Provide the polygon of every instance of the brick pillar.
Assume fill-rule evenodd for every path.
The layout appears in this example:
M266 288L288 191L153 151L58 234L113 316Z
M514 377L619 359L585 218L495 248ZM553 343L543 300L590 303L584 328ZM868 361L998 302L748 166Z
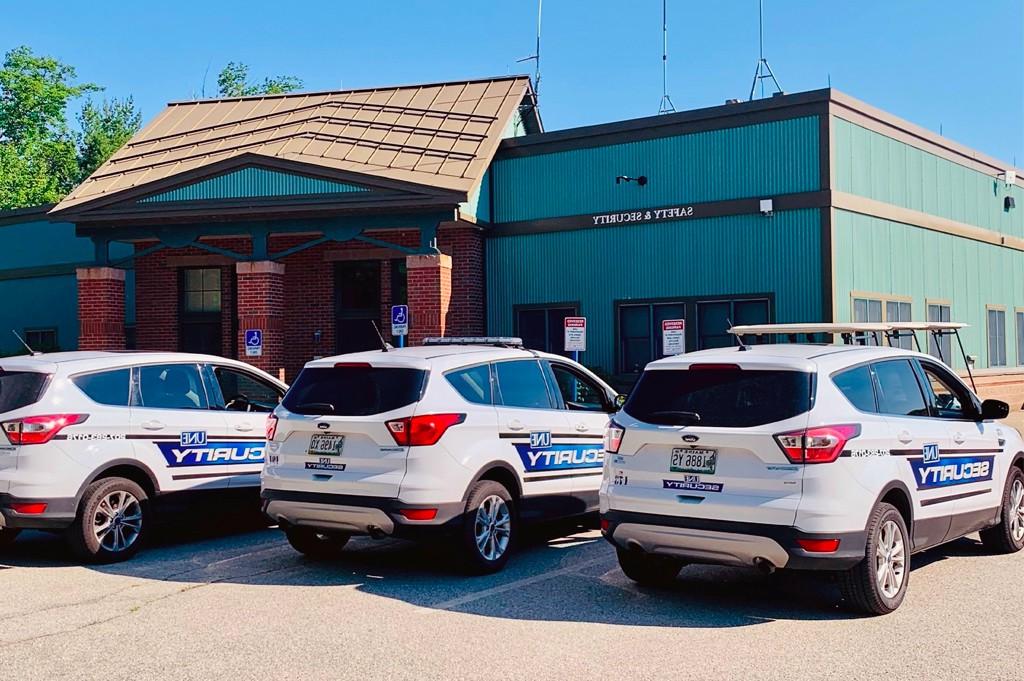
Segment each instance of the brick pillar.
M79 332L78 350L112 351L125 349L125 270L108 267L77 268L77 277Z
M241 262L236 264L238 330L237 346L239 359L269 372L276 376L279 369L285 367L284 328L284 318L285 298L284 281L285 265L270 261L252 262ZM263 345L262 356L247 356L245 344L245 331L249 329L260 329L263 334Z
M452 260L450 256L443 254L433 255L412 255L407 257L408 295L408 302L410 309L410 325L408 341L410 345L420 344L425 337L445 335L450 304L452 296Z

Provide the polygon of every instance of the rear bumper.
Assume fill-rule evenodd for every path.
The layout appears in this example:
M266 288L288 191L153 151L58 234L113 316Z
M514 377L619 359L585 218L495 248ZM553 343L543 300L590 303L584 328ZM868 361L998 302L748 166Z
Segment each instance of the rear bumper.
M435 504L411 504L395 498L374 497L282 490L264 489L261 494L263 512L273 521L284 526L305 526L354 534L383 535L411 538L418 538L451 531L459 527L464 510L463 501ZM430 520L409 520L399 512L412 509L436 509L436 516Z
M25 529L64 529L74 522L77 512L77 500L73 498L24 498L16 497L8 493L0 493L0 528ZM21 514L12 509L12 505L21 503L46 503L46 509L43 513L33 514Z
M864 558L866 536L864 532L844 533L805 533L794 527L716 520L685 518L611 510L601 515L604 537L618 547L674 557L690 562L753 567L764 559L777 568L811 570L840 570L850 568ZM798 545L797 539L836 539L840 540L838 551L828 553L808 553Z

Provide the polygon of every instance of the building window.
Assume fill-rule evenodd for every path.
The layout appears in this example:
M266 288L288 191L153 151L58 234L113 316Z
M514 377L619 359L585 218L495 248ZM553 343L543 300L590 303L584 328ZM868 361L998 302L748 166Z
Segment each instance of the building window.
M42 328L40 329L24 329L24 337L27 345L37 352L53 352L58 350L59 346L57 340L57 329L53 328Z
M764 324L769 322L769 301L763 298L758 299L748 299L705 301L697 303L697 349L703 349L732 346L736 344L734 336L727 332L731 325L741 325ZM765 337L758 336L747 338L743 341L748 344L756 342Z
M180 293L179 306L179 351L211 354L222 354L222 331L221 268L185 268L180 271L179 286Z
M853 298L853 323L879 323L883 321L883 310L882 299Z
M221 270L217 268L185 269L184 274L183 299L183 310L187 313L219 313L221 309Z
M912 321L912 306L910 302L894 300L888 300L885 305L886 309L885 322L908 322ZM894 346L909 350L913 350L913 338L909 335L903 335L893 341Z
M402 305L408 303L407 274L407 264L404 258L392 259L390 263L390 275L391 305Z
M1006 366L1005 317L1005 310L989 308L987 312L988 340L988 349L989 367L997 367Z
M618 368L619 373L639 373L651 361L664 357L662 345L661 324L666 319L685 319L685 304L679 301L663 302L631 302L618 305L618 335L619 339Z
M516 335L522 339L525 347L542 351L565 355L564 346L564 318L577 315L577 306L569 304L520 308L516 310Z
M1017 362L1018 366L1024 366L1024 311L1018 311L1015 313L1016 325L1016 335L1017 357Z
M941 360L949 366L953 366L952 347L952 335L941 335L936 343L935 335L928 333L928 350L929 354ZM951 322L951 309L949 305L940 303L928 303L927 308L927 322Z

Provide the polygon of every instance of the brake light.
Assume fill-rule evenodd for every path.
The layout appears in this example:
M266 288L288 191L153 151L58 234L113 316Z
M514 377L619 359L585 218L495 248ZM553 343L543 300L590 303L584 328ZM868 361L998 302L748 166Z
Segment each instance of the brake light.
M833 539L797 539L797 544L804 550L808 552L819 553L828 553L835 552L838 548L840 544L840 539L835 538Z
M451 426L463 423L466 417L465 413L447 413L443 414L420 415L387 421L386 426L397 444L403 446L427 446L436 444L444 434Z
M427 521L434 520L437 515L437 511L436 507L431 509L400 509L399 513L408 520L417 521Z
M334 364L334 368L363 368L365 369L372 368L372 364L365 362L338 362Z
M0 425L11 444L16 445L30 445L47 443L65 427L82 423L88 418L88 414L57 414L55 415L46 415L32 416L5 422Z
M830 463L835 461L840 455L848 441L860 435L861 429L859 423L838 425L822 426L777 434L775 439L786 456L792 463Z
M37 502L23 502L19 503L12 503L10 507L14 511L23 515L36 515L44 513L47 508L47 503Z
M278 418L273 415L268 415L265 426L266 435L266 439L268 442L273 440L276 434L276 430L278 425Z
M613 454L617 454L620 448L622 440L624 435L625 429L614 421L610 421L605 431L604 440L604 447L606 451Z
M732 371L741 370L740 366L736 364L726 363L699 363L689 365L689 370L711 370Z

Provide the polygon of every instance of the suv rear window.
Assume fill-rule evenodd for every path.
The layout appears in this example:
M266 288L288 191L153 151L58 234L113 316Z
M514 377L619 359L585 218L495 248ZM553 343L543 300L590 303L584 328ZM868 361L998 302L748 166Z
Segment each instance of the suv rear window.
M696 425L716 427L750 427L786 420L811 409L813 374L790 370L748 370L736 368L702 368L685 370L653 370L644 372L624 407L626 413L644 422L671 425ZM699 421L694 418L693 414L699 415Z
M38 372L0 371L0 413L4 413L33 404L39 400L50 375Z
M310 415L364 416L387 412L413 403L420 400L427 372L418 369L349 366L345 367L317 367L303 369L281 403L292 413Z

